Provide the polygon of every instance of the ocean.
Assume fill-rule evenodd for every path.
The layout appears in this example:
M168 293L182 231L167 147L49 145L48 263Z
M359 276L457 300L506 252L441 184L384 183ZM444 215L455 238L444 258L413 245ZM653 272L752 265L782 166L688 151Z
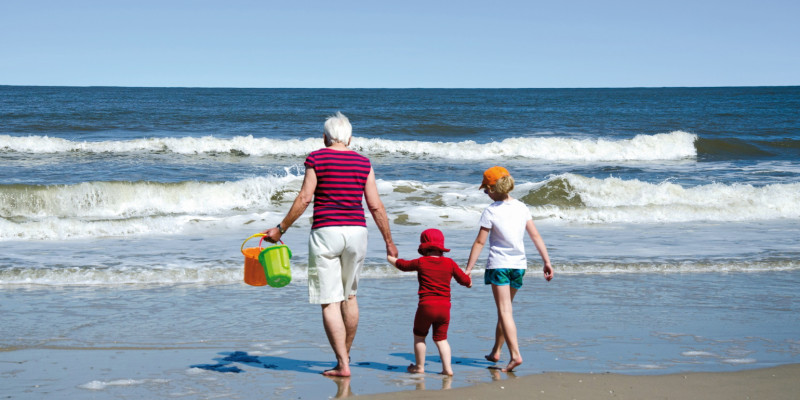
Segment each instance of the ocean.
M296 293L284 314L312 314L300 325L312 335L322 334L316 308L304 303L310 209L282 238L292 250L292 285L283 289L249 287L242 282L242 246L258 246L257 240L242 244L249 235L276 225L287 212L301 185L305 155L321 147L323 119L339 110L349 117L353 126L352 149L370 157L401 257L415 258L420 231L433 226L443 231L453 260L465 266L480 214L490 201L478 188L483 170L496 164L507 167L517 182L512 195L527 204L550 252L557 277L547 286L539 282L541 260L528 243L531 306L556 300L559 323L549 327L577 331L543 332L537 317L521 323L521 342L533 352L550 335L579 335L568 343L585 343L579 352L568 345L547 348L562 364L549 359L541 369L583 371L711 370L800 362L800 223L800 87L573 89L252 89L0 86L0 295L4 321L0 330L0 354L56 348L187 347L219 342L227 350L233 327L193 337L202 326L192 309L221 319L226 302ZM413 314L416 279L386 264L382 240L368 214L370 245L363 276L367 290L403 293ZM626 314L624 334L610 336L630 344L651 336L655 347L671 342L670 350L654 350L653 356L614 350L619 340L585 342L606 325L581 323L605 312L600 303ZM148 309L161 307L159 297L179 308L154 322L155 337L132 333ZM74 313L100 293L116 301L93 307L86 319L108 319L109 324L96 326ZM746 340L729 354L696 338L712 336L715 341ZM279 330L298 322L285 316L260 322L266 330ZM478 287L468 292L484 307L492 305L491 294ZM490 319L474 333L489 347L493 323ZM409 327L398 334L404 350L411 352ZM652 321L675 321L684 330L669 331ZM279 338L290 347L305 348L290 335ZM676 315L682 304L692 310L684 321ZM599 346L605 349L594 356L575 354ZM389 302L366 291L362 299ZM53 331L40 328L48 314ZM197 296L208 300L200 305L186 300ZM183 318L196 330L180 328ZM765 324L778 330L763 333Z

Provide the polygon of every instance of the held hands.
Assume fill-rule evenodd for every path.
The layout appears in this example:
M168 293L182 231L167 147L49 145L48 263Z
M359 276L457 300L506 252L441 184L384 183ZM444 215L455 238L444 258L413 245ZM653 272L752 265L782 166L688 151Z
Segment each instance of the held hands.
M554 274L554 271L552 267L549 262L544 265L544 266L543 270L545 279L549 281L553 278Z
M395 258L395 260L398 256L398 251L395 244L393 243L388 243L387 242L386 247L387 256L391 256Z

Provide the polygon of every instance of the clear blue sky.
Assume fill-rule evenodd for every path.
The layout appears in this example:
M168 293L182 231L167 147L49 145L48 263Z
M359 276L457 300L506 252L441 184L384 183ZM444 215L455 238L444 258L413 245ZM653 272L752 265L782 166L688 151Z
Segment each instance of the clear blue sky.
M445 87L511 87L515 88L566 87L711 86L800 85L800 1L680 0L665 1L569 0L472 1L402 0L338 1L152 0L0 0L0 85L72 85L234 87Z

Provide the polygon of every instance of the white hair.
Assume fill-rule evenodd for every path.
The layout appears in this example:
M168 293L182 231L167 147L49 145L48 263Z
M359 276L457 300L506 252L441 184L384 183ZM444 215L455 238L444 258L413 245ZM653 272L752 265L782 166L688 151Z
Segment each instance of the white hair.
M332 142L337 142L348 145L352 134L352 127L347 117L338 110L335 115L329 116L324 123L324 135Z

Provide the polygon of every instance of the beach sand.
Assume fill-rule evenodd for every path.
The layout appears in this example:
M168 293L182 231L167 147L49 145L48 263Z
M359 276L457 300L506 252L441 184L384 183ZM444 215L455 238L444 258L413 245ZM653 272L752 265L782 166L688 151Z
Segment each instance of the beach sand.
M496 381L467 387L436 391L409 391L360 396L365 399L384 399L388 400L411 399L438 399L445 400L492 399L496 400L507 399L694 399L717 400L746 399L797 399L800 393L800 363L770 368L735 372L677 374L637 376L607 373L603 374L584 374L552 372L522 377L507 376Z
M234 354L214 362L186 369L187 364L209 353L203 349L55 349L2 353L3 398L18 399L66 398L73 399L92 399L115 398L129 399L152 398L200 399L217 398L260 399L321 399L355 397L368 399L440 399L444 400L493 399L697 399L715 400L746 399L797 399L800 392L800 364L791 364L768 368L728 372L684 373L661 375L631 375L612 373L582 373L548 372L523 376L486 369L483 379L441 376L437 374L413 375L379 363L364 367L354 363L352 378L328 378L318 374L322 369L331 367L333 363L300 361L293 357L270 357Z
M414 360L411 326L417 302L415 278L364 279L358 294L362 320L352 349L351 379L330 379L319 373L334 366L334 357L323 330L319 306L308 304L306 283L300 280L280 289L233 284L225 285L22 287L0 289L0 304L3 314L0 330L0 380L3 398L136 399L148 398L325 399L344 395L428 398L585 398L797 398L800 355L800 318L796 290L799 272L753 274L665 274L559 275L550 283L531 277L513 302L524 362L513 375L499 372L483 356L491 348L495 309L488 287L454 288L452 317L448 340L453 350L454 378L438 375L441 365L435 346L428 340L426 375L407 374L404 369ZM508 362L505 350L498 366Z

